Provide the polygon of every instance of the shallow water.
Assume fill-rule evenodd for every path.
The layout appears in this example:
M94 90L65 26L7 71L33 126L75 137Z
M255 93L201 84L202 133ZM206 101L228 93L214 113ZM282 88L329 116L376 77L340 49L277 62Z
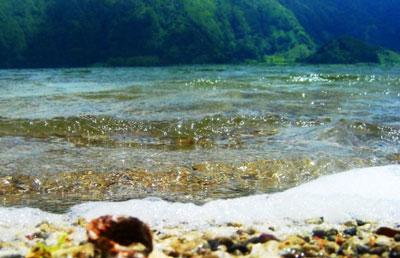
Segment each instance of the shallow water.
M108 200L115 201L154 196L173 201L203 202L218 198L227 198L279 191L298 185L320 176L353 168L399 163L400 157L400 68L371 66L317 66L295 67L235 66L191 66L156 68L113 68L22 70L0 70L0 195L3 206L30 206L52 211L62 211L74 204L95 200Z

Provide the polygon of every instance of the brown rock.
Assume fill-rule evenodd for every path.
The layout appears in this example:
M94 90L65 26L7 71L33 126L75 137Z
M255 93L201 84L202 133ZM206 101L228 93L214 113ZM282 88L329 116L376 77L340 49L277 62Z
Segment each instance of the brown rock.
M379 235L382 235L393 238L396 234L400 234L400 231L398 230L393 229L388 227L380 227L380 229L379 227L375 233Z
M93 220L86 226L88 241L92 243L106 255L108 254L115 255L121 255L125 257L139 257L135 254L140 253L142 257L144 255L146 256L153 251L152 235L149 227L137 218L120 216L121 217L113 216L104 216ZM130 248L132 244L141 243L145 248L145 250L135 249Z

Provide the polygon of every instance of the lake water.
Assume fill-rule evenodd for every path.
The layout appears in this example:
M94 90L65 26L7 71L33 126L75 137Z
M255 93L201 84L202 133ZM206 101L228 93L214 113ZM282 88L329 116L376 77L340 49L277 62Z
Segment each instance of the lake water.
M152 68L96 68L74 69L0 70L0 206L18 206L38 207L47 211L61 212L78 203L101 200L116 201L157 197L171 201L203 203L220 198L229 198L281 191L307 182L320 176L355 168L397 164L400 160L400 68L372 66L303 66L285 67L213 65Z

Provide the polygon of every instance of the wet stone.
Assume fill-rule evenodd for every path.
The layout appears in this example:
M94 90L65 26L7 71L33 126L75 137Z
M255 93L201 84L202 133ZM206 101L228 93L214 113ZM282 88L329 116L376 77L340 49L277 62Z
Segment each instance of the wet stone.
M248 244L251 243L255 244L260 243L265 243L272 240L280 242L278 241L281 241L274 236L269 234L262 233L260 236L252 238L245 242Z
M324 238L328 235L326 231L321 229L314 229L312 232L312 237Z
M375 244L381 246L390 246L392 240L391 239L391 238L384 236L378 236L375 241Z
M244 243L239 243L241 244L234 244L227 249L228 252L231 253L237 253L235 254L239 253L236 251L238 251L243 254L245 254L250 250L246 247L248 246Z
M357 253L360 254L364 254L369 253L370 250L368 246L362 245L357 245L356 248Z
M305 254L310 257L316 257L321 256L321 247L317 245L308 244L308 243L303 245L303 249Z
M344 255L344 251L346 247L343 245L341 246L340 247L337 252L338 255Z
M386 250L387 252L387 247L381 246L375 246L377 247L372 247L369 251L370 254L374 254L379 255L383 254Z
M324 217L318 217L320 218L315 218L306 220L306 223L309 224L318 224L316 225L321 224L324 222Z
M400 258L400 246L396 246L393 248L392 249L389 254L389 258Z
M225 237L220 237L210 240L208 240L208 242L210 246L212 245L216 252L216 250L218 250L220 245L222 245L226 247L226 249L229 249L234 244L232 240L232 239Z
M357 226L363 226L367 223L361 220L356 220Z
M333 235L329 235L327 238L328 241L335 242L336 241L336 237Z
M333 228L331 229L330 229L326 232L327 234L326 238L327 240L332 242L336 241L336 237L338 234L339 233L338 230L337 230Z
M299 254L287 252L280 255L282 256L280 257L285 258L293 258L302 257L297 255Z
M354 236L357 234L357 228L355 227L350 227L352 228L348 228L343 231L343 233L347 235Z
M325 251L329 254L332 254L337 252L339 248L339 247L340 246L335 243L329 242L325 244L324 243L324 247Z
M48 234L46 234L42 232L36 232L31 236L36 239L37 238L42 239L46 239L48 238Z
M357 226L357 221L347 221L344 225L348 227L353 227Z
M292 247L284 249L282 256L287 257L304 257L305 255L305 253L303 249L299 246L292 246Z
M376 234L381 235L383 235L389 237L393 237L397 234L400 234L400 231L398 230L393 229L388 227L381 227L376 230Z
M293 248L293 246L301 246L305 244L307 242L301 238L297 236L289 236L287 239L280 243L280 247L281 249L288 248Z
M218 240L214 239L210 240L208 240L208 244L210 249L212 250L210 251L217 251L220 243L219 242Z

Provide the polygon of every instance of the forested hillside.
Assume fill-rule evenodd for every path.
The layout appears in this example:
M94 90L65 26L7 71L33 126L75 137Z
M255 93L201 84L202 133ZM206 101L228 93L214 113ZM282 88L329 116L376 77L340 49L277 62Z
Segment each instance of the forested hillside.
M317 64L344 64L367 63L380 63L379 48L367 44L363 41L347 36L343 36L336 39L330 41L321 47L313 54L301 60L303 62Z
M394 0L323 0L137 0L0 0L0 68L23 67L61 67L103 65L129 66L134 65L154 65L241 62L248 59L262 61L273 55L282 56L293 60L310 54L317 46L346 33L374 44L400 50L400 21L397 16L400 11L400 1Z
M242 61L246 59L262 59L266 56L278 53L284 53L296 56L305 56L314 46L313 41L305 32L292 13L273 0L176 0L172 1L158 0L2 0L0 4L0 49L0 67L41 67L84 66L96 64L115 65L137 65L199 63L216 63Z
M367 42L373 45L385 47L394 50L400 51L400 1L396 0L300 0L279 0L281 4L293 12L296 17L308 33L318 45L324 44L331 40L339 37L343 35L351 36Z

